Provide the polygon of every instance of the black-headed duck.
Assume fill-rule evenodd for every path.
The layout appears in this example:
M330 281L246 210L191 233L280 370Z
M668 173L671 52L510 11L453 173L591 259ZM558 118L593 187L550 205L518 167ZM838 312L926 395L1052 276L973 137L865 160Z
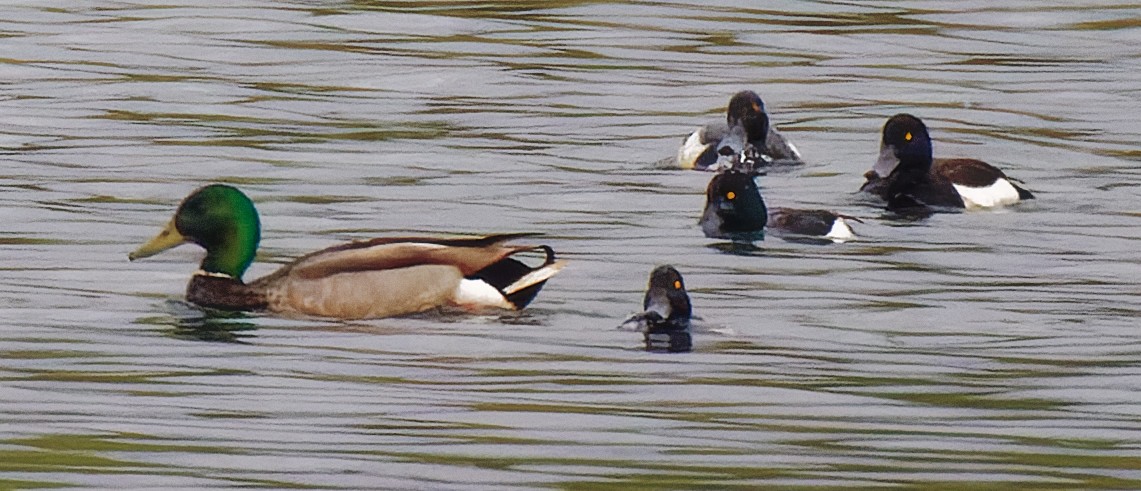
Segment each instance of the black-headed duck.
M755 92L746 90L733 95L726 110L726 121L711 123L696 130L683 140L676 157L677 164L683 169L710 170L719 170L725 159L741 152L747 143L762 150L763 160L757 162L762 165L803 164L799 150L771 125L762 100Z
M927 206L974 209L1003 206L1034 198L1033 194L1014 183L1000 169L980 160L963 158L945 159L933 159L931 138L925 124L918 118L909 114L897 114L889 119L883 127L880 155L872 169L865 174L866 181L860 190L878 196L888 202L889 209Z

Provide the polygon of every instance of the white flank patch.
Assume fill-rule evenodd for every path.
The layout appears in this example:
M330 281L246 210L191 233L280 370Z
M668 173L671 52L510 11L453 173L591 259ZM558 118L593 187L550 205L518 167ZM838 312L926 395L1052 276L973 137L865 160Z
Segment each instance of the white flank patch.
M841 243L854 238L855 234L849 224L842 217L836 217L830 230L825 236L835 242Z
M990 186L982 187L972 187L955 184L953 186L959 194L963 201L966 208L970 209L977 208L986 208L1011 204L1019 201L1019 194L1016 188L1006 179L1001 178Z
M550 278L560 271L566 266L566 261L558 260L553 263L531 272L504 288L504 292L509 295L528 287L546 280Z
M680 167L686 169L694 169L697 158L708 148L709 144L701 143L704 137L705 129L701 127L692 133L683 143L678 151L677 158Z
M474 308L489 307L493 307L505 309L514 309L514 306L508 302L504 295L498 291L495 287L481 280L475 279L462 279L456 289L453 295L453 302L462 307Z

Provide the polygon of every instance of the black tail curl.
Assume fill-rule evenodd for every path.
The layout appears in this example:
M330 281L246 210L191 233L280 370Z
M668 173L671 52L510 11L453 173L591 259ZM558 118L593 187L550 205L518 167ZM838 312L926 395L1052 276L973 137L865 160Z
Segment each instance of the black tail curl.
M545 255L545 261L537 267L529 267L524 263L512 257L508 257L481 270L470 276L469 279L479 279L491 285L501 292L507 300L517 309L521 309L527 306L537 295L545 284L545 280L510 294L505 293L504 289L516 281L530 273L554 263L556 259L554 250L550 247L545 245L538 245L533 250L542 250Z

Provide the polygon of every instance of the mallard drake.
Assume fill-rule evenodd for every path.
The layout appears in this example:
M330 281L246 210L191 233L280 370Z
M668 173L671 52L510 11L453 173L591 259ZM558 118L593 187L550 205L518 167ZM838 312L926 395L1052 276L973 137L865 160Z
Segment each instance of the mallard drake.
M723 157L735 155L742 151L746 143L760 149L763 157L756 162L761 165L780 164L803 164L802 158L796 147L771 125L762 100L755 92L746 90L733 95L727 107L725 122L714 122L699 128L683 140L676 157L678 165L683 169L718 170Z
M442 306L519 309L531 302L547 280L563 268L564 262L555 260L552 248L545 246L507 246L505 242L534 234L505 234L469 239L381 238L350 242L307 254L273 273L246 284L241 277L253 261L260 237L260 219L252 201L241 191L229 185L213 184L195 190L181 203L172 219L158 235L128 255L131 261L148 257L187 242L198 244L208 253L188 284L187 301L206 307L228 310L265 310L278 313L351 319L378 318L408 314ZM545 262L534 269L511 257L518 252L538 250L546 254Z
M945 159L932 159L932 143L926 126L919 118L909 114L896 114L885 123L882 133L880 156L872 169L865 174L866 181L859 190L873 194L887 201L889 209L931 206L974 209L1002 206L1033 198L1033 194L1014 183L999 169L981 160L963 158Z
M684 352L692 350L692 341L690 327L692 312L690 301L680 271L669 265L663 265L655 268L651 273L643 304L644 312L636 314L625 321L623 325L633 324L644 333L644 343L648 351Z

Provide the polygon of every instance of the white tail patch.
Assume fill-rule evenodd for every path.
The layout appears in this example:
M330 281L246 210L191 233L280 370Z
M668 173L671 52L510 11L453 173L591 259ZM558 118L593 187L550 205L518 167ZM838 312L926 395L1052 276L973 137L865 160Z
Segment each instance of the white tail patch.
M829 232L824 237L832 240L838 243L842 243L856 237L850 225L841 217L836 217Z
M455 305L466 308L483 308L492 307L511 310L515 310L516 306L509 302L506 297L525 288L547 280L560 271L565 265L565 261L560 260L531 272L509 285L501 292L489 283L479 279L462 279L455 289L452 300Z
M460 307L473 308L481 308L492 307L512 310L515 308L500 291L490 284L480 279L462 279L455 289L452 302Z
M678 165L684 169L694 169L698 158L708 148L709 144L702 142L705 132L705 128L699 128L692 133L683 143L679 149L677 155Z
M550 264L531 272L504 288L504 294L509 295L536 284L547 280L555 275L565 267L566 261L559 260Z
M1005 178L1001 178L989 186L983 187L973 187L955 184L953 186L962 199L966 209L985 208L1008 205L1020 201L1019 194L1016 188Z

